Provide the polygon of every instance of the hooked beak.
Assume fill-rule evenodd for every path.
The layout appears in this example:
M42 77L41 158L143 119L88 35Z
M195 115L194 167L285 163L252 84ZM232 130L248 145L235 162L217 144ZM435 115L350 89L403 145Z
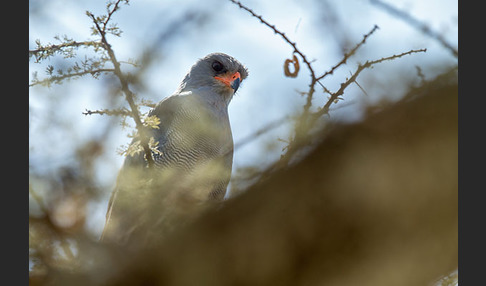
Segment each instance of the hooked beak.
M235 72L234 74L229 74L221 76L215 76L214 78L222 82L227 86L230 87L236 92L241 82L241 76L239 72Z

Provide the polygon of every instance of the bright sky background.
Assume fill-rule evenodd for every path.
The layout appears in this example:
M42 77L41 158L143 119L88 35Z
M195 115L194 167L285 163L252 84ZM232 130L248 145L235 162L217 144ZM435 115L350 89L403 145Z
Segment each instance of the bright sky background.
M204 1L188 0L170 1L148 0L134 0L115 14L113 20L123 31L122 38L108 37L119 61L139 59L143 51L173 22L189 11L199 14L209 13L205 24L186 25L169 41L162 41L156 51L159 57L145 74L146 89L139 96L157 102L172 93L192 64L198 59L212 52L224 52L233 56L246 65L251 73L231 102L229 110L235 144L273 121L302 110L305 99L297 92L307 90L310 76L302 64L298 78L286 78L283 73L283 62L292 56L292 48L255 18L229 1L220 0ZM375 103L382 99L398 99L406 89L408 83L419 84L416 67L420 67L426 78L430 79L458 62L444 47L407 24L364 0L328 1L293 0L273 1L241 1L286 34L313 63L316 74L322 74L341 60L344 47L348 52L375 24L380 27L348 63L322 82L332 91L336 91L347 76L356 70L358 62L377 59L415 49L427 48L427 52L380 64L360 75L358 82L366 92L367 96L354 84L344 94L345 100L331 107L331 119L349 122L360 119L363 106ZM59 166L68 165L73 162L76 146L91 138L98 138L112 121L112 117L94 115L84 116L82 111L111 108L104 79L86 77L49 88L39 86L29 87L29 160L31 173L52 176ZM31 0L29 10L29 49L35 48L35 40L40 39L42 43L55 42L54 35L66 35L78 41L95 39L90 30L92 23L85 13L86 9L97 15L105 14L104 0ZM101 232L109 196L123 160L116 152L117 148L131 141L119 124L110 126L115 129L106 140L105 151L96 164L97 183L107 191L98 201L91 203L87 225L95 235ZM434 30L441 33L453 46L457 47L458 29L457 1L447 0L411 1L388 1L427 24ZM264 166L278 159L285 144L279 141L288 137L288 126L283 125L259 137L235 151L233 170L246 166ZM29 60L30 72L39 71L39 78L44 78L44 70L47 64L56 66L63 63L63 59L58 57L39 65ZM313 102L315 108L322 106L327 98L327 94L318 91ZM131 69L128 65L122 65L123 70ZM401 83L390 79L402 78Z

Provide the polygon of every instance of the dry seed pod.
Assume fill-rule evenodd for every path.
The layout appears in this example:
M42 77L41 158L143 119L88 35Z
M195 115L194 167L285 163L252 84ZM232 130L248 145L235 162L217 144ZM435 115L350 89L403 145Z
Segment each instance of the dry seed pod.
M297 77L298 73L300 68L298 59L294 54L293 56L293 60L287 59L285 60L284 65L284 73L287 77L291 77L293 78ZM294 67L294 72L290 72L289 67L290 63L293 63Z

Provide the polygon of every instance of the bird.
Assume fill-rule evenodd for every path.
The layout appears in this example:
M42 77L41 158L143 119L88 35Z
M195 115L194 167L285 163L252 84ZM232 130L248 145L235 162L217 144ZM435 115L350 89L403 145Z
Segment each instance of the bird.
M142 152L127 155L120 170L108 204L105 225L100 240L104 242L126 245L130 243L139 245L162 239L183 224L189 222L209 206L222 203L231 175L233 160L233 138L228 113L228 106L237 90L248 75L248 69L235 58L224 53L210 53L196 62L188 71L173 94L160 101L149 111L148 116L156 116L159 120L155 128L149 130L147 136L151 138L155 146L152 150L154 165L150 169ZM136 144L138 137L134 137L131 144Z

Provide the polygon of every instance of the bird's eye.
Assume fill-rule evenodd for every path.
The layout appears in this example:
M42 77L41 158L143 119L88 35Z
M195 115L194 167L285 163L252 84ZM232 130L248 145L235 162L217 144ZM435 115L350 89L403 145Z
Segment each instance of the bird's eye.
M222 64L220 62L216 61L214 62L213 62L212 66L213 70L217 72L221 72L224 68Z

